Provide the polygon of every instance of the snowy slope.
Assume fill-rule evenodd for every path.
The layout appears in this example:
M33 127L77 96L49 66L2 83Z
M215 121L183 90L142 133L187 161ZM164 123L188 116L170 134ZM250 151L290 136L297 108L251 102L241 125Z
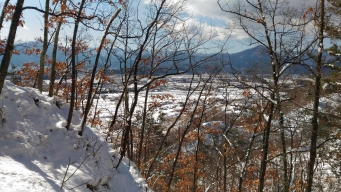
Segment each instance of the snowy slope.
M75 113L73 119L73 123L69 131L64 128L68 111L68 105L56 98L50 98L41 94L34 89L18 87L7 81L6 80L0 99L0 111L2 122L0 120L0 191L45 191L113 191L124 192L145 191L147 186L132 162L127 159L123 160L118 169L115 169L119 156L115 150L107 144L99 132L86 127L83 137L78 137L76 128L80 121L80 113Z

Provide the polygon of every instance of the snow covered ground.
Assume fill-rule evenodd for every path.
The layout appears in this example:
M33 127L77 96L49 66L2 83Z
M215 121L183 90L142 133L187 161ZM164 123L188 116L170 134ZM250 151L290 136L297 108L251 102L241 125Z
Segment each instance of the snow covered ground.
M29 191L106 191L132 192L137 191L145 191L147 186L144 180L140 175L134 164L125 158L117 169L114 168L119 158L118 152L113 149L103 138L99 131L86 127L82 138L77 135L77 126L80 122L80 113L74 113L72 125L69 131L65 129L66 120L68 112L68 105L57 98L50 98L41 94L36 89L19 87L14 85L8 81L6 81L0 98L0 191L10 192Z
M161 106L154 114L155 120L156 120L160 113L164 113L168 117L173 117L179 114L182 108L187 96L187 91L176 89L168 89L161 91L154 91L149 92L148 101L148 105L155 101L159 102ZM98 103L98 109L102 111L99 115L102 120L110 122L111 121L116 108L117 103L120 98L121 94L119 93L102 93L99 98L94 100L94 104ZM243 95L243 90L235 88L228 88L228 96L225 96L225 92L215 92L208 97L220 100L225 100L234 101L234 105L229 105L227 113L239 113L238 100L243 106L245 101L241 101L246 98ZM135 111L142 111L145 98L145 92L142 91L138 97L138 103ZM161 100L156 99L156 100L151 99L154 96L162 96L167 95L171 96L167 99ZM199 91L195 91L190 97L190 99L196 101L199 95ZM132 103L134 98L134 94L130 92L129 97L129 103ZM119 114L123 114L124 108L122 103L119 110ZM223 107L226 105L220 105Z

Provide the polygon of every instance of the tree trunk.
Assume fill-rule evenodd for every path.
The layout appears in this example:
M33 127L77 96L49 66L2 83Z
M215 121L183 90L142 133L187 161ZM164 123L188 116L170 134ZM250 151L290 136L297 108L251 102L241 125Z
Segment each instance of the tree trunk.
M223 191L226 192L227 192L227 151L228 150L224 149L223 163L224 171L224 175L223 180L224 178L223 183Z
M198 169L199 163L198 164L199 159L198 155L200 148L200 127L201 121L203 118L203 114L202 112L200 119L201 119L199 124L195 126L197 127L197 144L195 152L195 158L193 174L193 187L192 191L195 192L197 189L197 184L198 176L199 178L197 171L198 173ZM203 111L204 113L204 110Z
M239 178L238 191L238 192L242 192L243 190L243 183L245 178L247 165L248 165L248 162L250 158L252 150L252 147L254 143L256 136L257 129L259 125L259 122L254 128L250 143L245 156L245 161L242 167L242 171Z
M276 82L276 89L275 87L276 93L277 103L277 107L279 114L279 121L280 131L280 135L282 150L281 158L282 164L281 170L282 172L283 191L286 192L290 191L289 190L289 186L288 173L288 166L286 148L286 143L284 125L284 115L282 109L281 97L278 89L278 85Z
M45 62L46 54L48 46L47 44L48 40L48 21L49 3L51 1L47 0L45 2L44 25L44 33L42 50L40 56L40 66L38 76L38 88L41 93L42 91L43 81Z
M141 161L142 148L144 140L144 135L146 124L147 109L149 90L150 86L148 86L146 87L145 98L143 112L142 123L140 136L139 147L137 158L137 165L140 169ZM146 154L146 151L145 152Z
M4 54L1 62L0 73L0 95L2 90L5 79L7 75L8 69L10 62L12 54L12 52L14 48L14 44L17 28L19 24L20 18L21 15L24 2L24 0L18 0L16 6L12 19L11 25L9 31Z
M71 91L70 106L67 121L66 129L69 130L71 124L73 112L75 104L76 86L76 61L75 57L76 51L76 42L78 29L80 20L81 20L81 14L86 0L82 0L77 16L75 23L73 35L72 46L71 60L72 70L72 78Z
M279 92L279 88L280 68L280 62L276 52L276 47L277 41L275 40L271 40L270 35L271 35L270 31L266 22L263 23L263 24L269 52L272 70L272 77L274 84L272 98L272 102L276 101L276 106L279 113L279 118L280 134L282 151L281 158L282 165L281 169L282 177L283 190L284 192L288 192L289 190L289 186L287 170L287 161L286 146L285 139L284 124L281 100ZM263 22L264 21L266 20L263 10L263 8L262 1L258 0L259 10L261 14ZM265 163L265 169L263 166L262 174L263 178L265 176L266 170L266 161ZM264 185L264 178L263 179L259 186ZM274 31L274 36L276 36L277 31ZM274 43L275 47L271 44ZM274 110L274 108L270 109ZM272 106L274 105L273 103ZM274 112L269 112L272 113Z
M320 20L318 24L318 51L316 61L315 81L314 100L313 108L312 127L311 140L311 144L309 152L310 152L310 156L307 169L307 174L308 178L307 179L307 183L306 192L311 192L312 190L313 179L314 173L314 168L317 151L316 147L317 143L318 123L318 117L319 109L318 109L320 97L321 84L322 70L322 58L323 46L324 34L323 36L325 22L324 24L324 17L325 13L324 11L325 7L325 2L324 0L320 0L319 11L319 16Z
M5 15L5 10L10 0L6 0L3 4L3 9L1 13L0 20L0 30L1 32L3 22Z
M56 61L56 57L58 46L59 33L61 28L62 23L60 20L57 25L57 26L54 39L54 45L52 54L52 58L51 75L50 80L49 93L49 97L52 97L53 95L54 86L55 78L56 70L55 72Z
M87 119L88 114L90 110L91 105L93 88L93 84L95 77L99 60L101 51L105 40L108 33L110 27L112 23L117 16L121 10L119 7L111 18L103 34L102 38L101 43L99 46L98 51L92 72L90 82L86 105L85 109L81 126L81 130L78 135L82 135Z
M269 141L271 126L273 114L274 107L274 103L271 102L270 104L269 115L266 126L264 132L262 146L262 154L261 167L260 171L259 178L258 192L263 192L264 184L265 180L265 176L267 164L267 158L269 145Z
M149 84L146 88L144 104L143 111L142 123L140 137L138 154L137 158L137 162L138 168L140 168L141 162L142 147L144 142L144 135L146 124L146 120L148 104L148 99L150 87L150 85ZM152 55L152 58L150 64L149 79L151 79L153 74L153 70L155 58L155 55ZM153 36L153 45L155 45L156 37L157 36ZM155 53L155 46L153 46L152 49L152 53Z

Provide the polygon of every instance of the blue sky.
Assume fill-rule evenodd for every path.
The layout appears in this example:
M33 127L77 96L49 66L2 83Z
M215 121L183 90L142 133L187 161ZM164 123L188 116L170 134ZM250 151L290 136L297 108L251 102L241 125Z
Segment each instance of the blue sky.
M187 6L186 10L189 15L193 15L189 22L198 23L206 25L213 25L215 29L221 31L223 34L230 31L226 29L226 20L224 20L224 13L220 9L218 5L215 0L189 0ZM16 41L32 41L38 37L42 37L43 33L43 21L42 14L34 10L25 10L23 14L25 23L24 27L19 27L17 33ZM26 0L23 6L35 6L39 8L44 9L44 0ZM228 52L237 52L246 48L246 47L237 42L229 42L231 48ZM4 28L2 29L0 34L2 38L6 38L8 34L8 30L10 23L4 23ZM235 35L239 33L232 33L234 39L239 41L241 36ZM141 0L141 7L148 3L148 0ZM219 38L223 39L226 37L223 35ZM12 0L11 3L16 3Z
M219 38L223 39L222 40L227 38L228 34L230 35L230 39L228 42L228 52L232 53L237 52L249 48L244 41L247 36L242 30L234 29L231 32L229 24L233 22L227 13L223 12L218 5L216 0L187 0L187 5L185 10L191 17L188 22L197 23L204 25L208 28L212 27L221 34ZM24 41L33 41L34 39L43 35L42 26L43 21L42 14L36 11L32 10L25 10L24 13L25 26L18 29L17 34L17 40ZM26 0L24 6L35 6L41 8L44 6L44 0ZM316 1L314 0L289 0L288 2L294 6L298 6L304 3L311 3ZM9 23L5 23L5 27L2 29L0 34L2 38L6 38L8 31ZM149 0L141 0L141 6L148 3ZM237 0L220 0L221 3L224 4L224 2L232 2ZM180 1L178 0L169 0L172 1ZM11 3L16 3L12 0Z

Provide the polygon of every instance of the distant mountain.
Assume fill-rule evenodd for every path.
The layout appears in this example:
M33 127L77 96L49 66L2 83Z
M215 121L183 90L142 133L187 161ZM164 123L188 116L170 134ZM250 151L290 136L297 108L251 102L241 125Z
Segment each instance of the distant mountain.
M252 70L255 72L267 73L271 73L270 57L266 49L262 46L257 46L237 53L229 54L224 54L225 62L228 58L231 64L224 68L228 71L231 71L231 68L235 69L239 71L245 71ZM285 72L288 73L295 74L310 73L307 68L302 65L296 63L292 66ZM335 63L340 66L341 66L340 62L335 62L335 57L328 55L328 53L324 51L323 58L325 62L331 62ZM315 62L306 54L300 59L304 59L304 63L314 68ZM316 55L318 50L313 50L311 54ZM328 69L324 69L324 72L328 72ZM292 58L295 53L291 53Z
M224 68L224 72L231 72L232 70L236 70L241 71L246 73L250 69L256 72L267 73L271 73L270 58L263 46L258 46L250 48L237 53L230 53L218 54L217 57L224 60L224 63L228 63ZM13 55L10 63L16 66L21 66L25 62L31 61L32 62L39 63L39 55L29 55L22 54L18 55ZM187 60L182 58L185 54L179 54L176 58L178 65L180 71L184 71L188 69L188 65ZM26 42L18 44L16 49L22 50L26 47L31 47L36 44L38 48L42 47L40 42ZM118 58L114 58L110 61L111 65L110 68L116 72L114 73L120 73L120 66ZM307 73L307 70L301 66L298 65L291 67L288 73ZM207 66L202 66L195 69L197 73L208 71L207 70ZM167 68L172 65L172 61L169 61L162 64L163 67ZM201 57L205 57L205 55L196 54L193 60L200 60ZM92 61L90 62L93 64L95 60L95 55L85 59ZM59 51L57 57L65 60L65 56ZM52 44L47 51L47 55L52 55ZM166 70L160 70L154 75L159 75L165 73ZM142 71L148 71L148 66L146 66L138 73L145 73ZM77 60L82 60L86 57L82 56L78 56ZM310 65L313 66L313 61L310 61ZM307 54L304 58L308 58ZM104 51L102 55L106 56L105 55ZM328 57L326 53L325 52L325 56ZM91 51L95 54L94 50ZM120 55L124 53L118 53ZM93 66L89 66L90 69Z
M40 58L40 54L35 54L29 55L22 53L19 55L13 54L11 60L11 65L18 66L18 67L22 66L23 63L28 62L33 62L39 64ZM42 45L42 43L37 41L31 41L29 42L25 42L19 43L16 45L16 49L22 52L27 48L37 47L37 48L41 49ZM82 56L80 53L75 60L90 60L92 64L95 62L95 55L89 56L91 57ZM59 49L57 52L57 60L61 61L66 60L66 56ZM52 44L48 47L47 54L51 59L53 48L53 44ZM118 61L114 59L113 58L111 68L119 68ZM93 54L95 53L95 49L91 50ZM104 51L102 55L106 55L104 53ZM1 60L3 58L1 57L0 57Z
M259 46L254 47L237 53L229 54L231 61L232 66L238 68L248 68L261 62L264 63L270 62L270 60L269 56L265 51L264 47L259 45Z
M259 45L260 46L252 47L252 48L241 51L241 52L229 54L230 53L223 54L224 61L229 63L228 64L225 68L225 70L229 71L233 69L238 70L246 70L255 67L265 66L262 64L267 63L271 62L270 61L268 54L266 54L264 47Z

